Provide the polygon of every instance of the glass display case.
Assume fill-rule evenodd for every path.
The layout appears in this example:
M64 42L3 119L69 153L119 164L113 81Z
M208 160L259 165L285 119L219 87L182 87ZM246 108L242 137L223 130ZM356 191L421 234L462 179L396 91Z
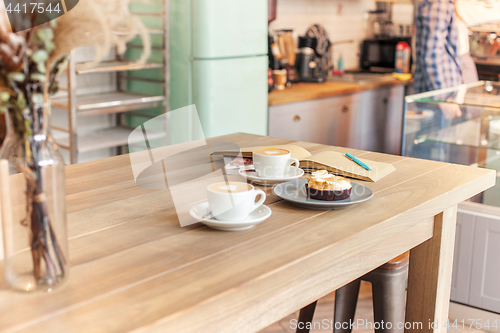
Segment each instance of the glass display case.
M500 172L500 86L498 82L481 81L476 83L409 96L405 97L405 116L402 155L407 156L493 169ZM497 181L497 185L471 200L477 202L500 207L500 182Z
M405 97L405 115L402 154L407 156L454 163L497 170L498 179L500 168L500 83L481 81L477 83ZM500 267L498 260L500 256L500 183L497 179L496 186L458 205L456 237L454 256L451 301L483 310L487 319L493 313L500 314L500 282L498 278ZM452 314L454 308L450 305L450 318L460 318L459 312Z

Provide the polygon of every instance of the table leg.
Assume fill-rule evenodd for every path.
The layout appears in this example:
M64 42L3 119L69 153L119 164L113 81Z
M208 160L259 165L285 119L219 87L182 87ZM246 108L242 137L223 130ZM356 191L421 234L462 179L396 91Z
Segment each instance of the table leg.
M312 323L316 306L317 306L317 301L316 301L301 309L299 313L298 323L298 327L296 331L296 333L309 333L311 329L307 328L306 328L308 323Z
M410 255L406 314L405 333L416 332L447 332L445 325L448 318L451 284L452 268L456 226L457 206L455 205L436 216L434 220L434 232L432 238L412 249Z

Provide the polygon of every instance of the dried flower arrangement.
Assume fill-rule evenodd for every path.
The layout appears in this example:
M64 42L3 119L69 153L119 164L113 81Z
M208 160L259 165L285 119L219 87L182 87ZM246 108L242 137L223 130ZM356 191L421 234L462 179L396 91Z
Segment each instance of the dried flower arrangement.
M33 273L36 280L43 278L57 284L56 277L65 276L64 268L66 259L60 248L52 227L48 212L39 162L40 158L40 141L35 138L47 128L50 109L50 96L58 91L56 76L64 72L72 50L78 47L90 45L95 48L95 60L86 66L91 67L98 63L107 52L114 46L120 54L125 51L126 45L135 35L140 34L143 40L144 48L143 55L137 62L145 62L150 56L150 36L141 21L128 11L128 4L134 0L86 0L79 2L75 8L55 20L17 33L16 24L26 24L27 20L34 22L38 13L19 14L9 21L3 1L0 1L0 113L8 113L11 123L11 130L19 142L16 149L24 156L24 163L15 165L17 172L24 175L26 182L26 217L21 223L29 228L31 253L33 264ZM41 272L44 266L45 273Z

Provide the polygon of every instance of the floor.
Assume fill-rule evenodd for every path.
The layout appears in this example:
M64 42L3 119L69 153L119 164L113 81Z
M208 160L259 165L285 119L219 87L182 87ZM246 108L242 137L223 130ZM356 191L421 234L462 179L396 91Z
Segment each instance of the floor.
M371 293L371 284L366 282L362 282L358 302L355 318L355 323L359 319L363 319L364 321L373 323L373 311ZM333 320L334 293L332 293L319 300L315 311L314 322L316 322L318 326L324 321L328 323ZM290 315L262 330L258 333L295 333L295 329L292 328L294 324L293 320L298 318L298 312L297 312ZM484 331L473 329L459 329L452 328L448 329L448 333L486 333ZM371 333L375 331L364 325L353 329L352 333ZM319 328L309 330L312 333L323 333L333 331L328 328Z

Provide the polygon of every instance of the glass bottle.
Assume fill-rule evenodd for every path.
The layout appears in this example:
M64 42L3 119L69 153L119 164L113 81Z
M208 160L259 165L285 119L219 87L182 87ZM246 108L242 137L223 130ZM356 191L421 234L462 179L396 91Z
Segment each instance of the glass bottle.
M69 268L68 263L67 229L65 202L65 186L64 163L58 147L51 136L49 126L50 106L45 105L33 105L20 114L10 111L6 114L7 126L7 135L0 152L0 193L4 242L4 270L7 282L12 289L23 291L41 290L50 292L60 285L67 277ZM24 127L19 125L24 120Z

